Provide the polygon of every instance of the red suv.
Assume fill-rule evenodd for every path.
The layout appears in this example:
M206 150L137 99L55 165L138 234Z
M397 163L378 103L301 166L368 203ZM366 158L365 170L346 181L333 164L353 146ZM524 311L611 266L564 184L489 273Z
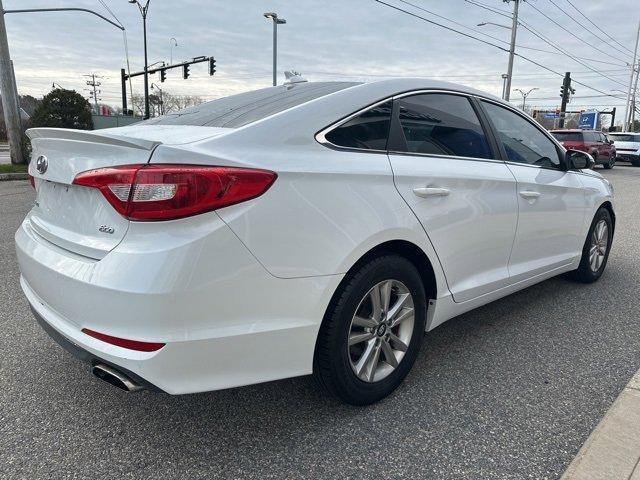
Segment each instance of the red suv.
M551 133L566 149L580 150L588 153L592 156L596 164L602 164L605 169L610 169L614 166L616 159L616 152L612 141L607 138L604 133L593 130L565 129L567 130L552 130Z

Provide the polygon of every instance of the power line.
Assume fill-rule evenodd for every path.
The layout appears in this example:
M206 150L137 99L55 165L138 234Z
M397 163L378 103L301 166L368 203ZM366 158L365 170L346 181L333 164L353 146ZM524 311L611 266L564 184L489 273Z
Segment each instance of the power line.
M475 40L508 53L509 50L500 46L466 33L444 25L394 5L388 3L382 0L373 0L375 2L422 20L445 29ZM518 53L515 53L516 56L535 65L559 76L563 77L565 75L538 62ZM616 97L606 92L574 79L575 83L607 96ZM592 70L589 66L583 64L583 65ZM467 1L472 2L472 0L464 0Z
M536 11L541 15L559 27L566 33L570 35L578 40L583 43L588 43L583 39L579 37L571 31L562 25L539 9L531 2L525 2L528 6ZM606 51L601 49L595 45L591 44L590 45L592 48L612 58L622 62L626 62L627 61L612 55ZM595 36L601 40L600 38Z
M575 10L584 18L607 37L618 45L626 50L632 55L633 51L619 42L611 36L591 20L579 9L573 4L571 0L567 0L567 3ZM589 29L579 22L567 12L561 8L554 2L551 0L549 1L576 23L589 31ZM594 33L590 32L597 38L605 43L609 43Z
M496 9L490 6L481 3L474 0L463 0L466 2L489 11L508 18L511 19L512 17L511 15L504 13L504 11ZM628 66L628 62L619 63L615 63L598 59L588 58L590 57L575 56L575 58L588 61L593 62L616 66ZM547 50L527 46L517 45L518 48L522 48L556 55L564 55L564 54ZM522 26L522 21L517 22Z
M539 32L534 29L524 22L521 22L522 27L546 43L553 48L564 54L583 66L605 78L613 82L623 86L627 86L625 84L605 74L600 72L589 65L583 62L563 48L559 47L552 42Z

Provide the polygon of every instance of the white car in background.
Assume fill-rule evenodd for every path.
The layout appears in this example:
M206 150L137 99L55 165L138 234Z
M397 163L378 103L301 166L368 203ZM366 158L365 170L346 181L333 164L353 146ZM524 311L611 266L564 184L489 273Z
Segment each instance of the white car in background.
M593 170L589 154L564 150L552 136L526 115L492 96L457 85L418 79L400 79L363 84L339 82L289 84L236 95L127 127L92 132L45 128L29 130L34 156L29 168L37 193L35 205L15 235L22 287L38 321L58 342L91 364L95 376L126 390L149 388L177 394L214 390L313 373L328 390L351 404L371 404L392 392L409 372L418 354L423 334L457 315L564 272L585 283L599 279L606 265L615 225L611 185Z
M640 167L640 133L628 132L612 132L608 134L614 142L614 145L616 149L616 156L618 160L628 161L632 163L632 165Z

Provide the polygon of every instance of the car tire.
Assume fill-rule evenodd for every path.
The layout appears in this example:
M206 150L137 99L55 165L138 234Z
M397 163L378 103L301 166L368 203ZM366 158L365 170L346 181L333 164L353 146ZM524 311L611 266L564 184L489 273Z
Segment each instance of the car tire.
M598 280L603 273L607 263L611 247L613 235L613 222L610 212L606 208L602 207L596 212L592 222L583 247L581 260L578 269L570 273L570 277L574 280L583 283L592 283ZM606 229L603 234L601 229L603 225Z
M631 160L632 165L636 167L640 167L640 159L633 159L635 160Z
M608 162L604 163L603 165L605 169L611 169L614 167L615 163L615 158L612 154L611 156L610 154Z
M424 286L418 271L410 261L399 255L387 254L368 261L347 275L334 295L323 320L316 343L313 372L318 383L328 391L345 402L354 405L368 405L383 399L397 388L409 372L419 352L425 329L427 304ZM374 302L376 297L380 299L381 308L376 309ZM385 297L387 306L388 316L384 312Z

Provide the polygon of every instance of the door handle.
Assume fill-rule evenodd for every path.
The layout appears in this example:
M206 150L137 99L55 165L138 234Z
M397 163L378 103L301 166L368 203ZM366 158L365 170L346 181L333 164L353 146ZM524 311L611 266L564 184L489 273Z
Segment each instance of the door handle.
M540 192L523 190L519 192L520 196L526 199L532 200L538 198L542 194L538 193Z
M450 194L450 190L446 188L436 187L418 187L413 189L413 193L417 196L425 198L435 196L446 196Z

